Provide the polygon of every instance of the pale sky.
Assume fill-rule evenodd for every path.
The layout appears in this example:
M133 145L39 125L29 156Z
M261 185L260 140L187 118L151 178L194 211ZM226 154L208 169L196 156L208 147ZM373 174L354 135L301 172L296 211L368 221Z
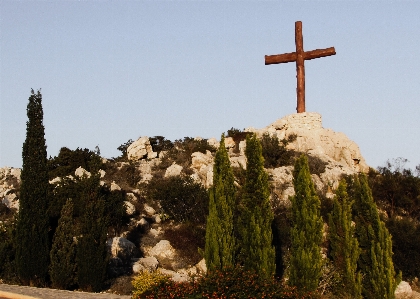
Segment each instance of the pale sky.
M387 159L403 157L409 160L408 168L420 165L420 1L13 1L1 0L0 7L0 166L22 167L21 153L26 131L26 108L31 89L42 89L45 127L48 156L56 156L61 147L94 149L98 145L103 156L109 158L119 156L118 146L130 139L135 140L141 136L161 135L173 141L185 137L218 137L232 127L242 129L249 127L262 128L282 117L296 112L296 77L295 63L264 66L264 56L295 51L294 25L299 19L303 24L304 50L335 47L337 55L305 62L307 112L319 112L323 117L323 127L345 134L359 145L362 155L371 167L383 166Z

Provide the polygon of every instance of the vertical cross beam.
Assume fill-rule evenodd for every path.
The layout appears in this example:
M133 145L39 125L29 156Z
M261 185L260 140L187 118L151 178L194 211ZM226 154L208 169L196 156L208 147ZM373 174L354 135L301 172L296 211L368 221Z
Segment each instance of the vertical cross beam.
M301 113L306 111L305 108L305 81L304 56L303 43L302 26L302 22L298 21L295 24L295 34L296 56L296 60L297 82L297 113Z
M334 47L323 49L318 49L306 52L303 49L302 21L296 21L295 24L295 38L296 52L275 55L265 56L265 63L266 65L292 62L296 62L297 82L297 86L296 90L297 94L297 113L301 113L306 111L305 102L305 78L304 61L307 60L334 55L336 54Z

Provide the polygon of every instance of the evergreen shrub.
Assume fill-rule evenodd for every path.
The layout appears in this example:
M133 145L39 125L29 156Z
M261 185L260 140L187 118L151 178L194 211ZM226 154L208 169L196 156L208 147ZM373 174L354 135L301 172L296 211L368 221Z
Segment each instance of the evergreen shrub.
M262 137L261 142L262 148L262 152L264 159L264 168L274 168L291 165L293 164L293 159L296 154L293 150L288 150L286 147L289 142L293 142L297 137L294 135L290 135L288 139L279 140L277 135L272 135L265 133Z
M164 214L167 214L172 219L179 222L191 222L204 224L208 213L208 205L209 199L207 191L200 183L196 183L191 177L175 176L161 179L152 179L147 186L146 193L150 199L160 202Z

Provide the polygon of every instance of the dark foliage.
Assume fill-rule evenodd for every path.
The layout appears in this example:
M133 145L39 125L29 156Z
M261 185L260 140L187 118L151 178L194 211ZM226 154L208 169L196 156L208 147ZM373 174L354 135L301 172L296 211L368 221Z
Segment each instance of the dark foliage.
M51 264L50 265L50 279L54 288L63 289L72 289L76 284L76 272L77 268L76 259L76 243L74 239L75 231L73 217L73 204L71 199L68 199L61 212L61 216L58 223L58 227L54 235L52 246L50 253Z
M195 223L204 224L208 213L208 205L209 199L207 191L201 184L194 182L192 178L188 177L175 176L161 179L152 179L147 188L147 193L150 198L160 202L163 212L167 214L176 221L181 222L185 222L189 221Z
M386 224L389 231L392 236L393 246L393 261L396 272L402 271L403 279L406 281L420 276L420 226L417 222L406 217L402 218L396 217L392 217Z
M4 222L0 224L0 279L7 283L17 284L19 283L19 279L17 275L15 256L16 248L15 240L16 228L16 223L13 217Z
M36 95L32 89L32 94L29 98L29 102L27 108L27 113L28 119L26 133L26 139L23 145L22 155L23 165L21 174L20 209L18 216L16 239L16 262L18 275L24 284L29 284L39 286L44 286L47 280L49 259L49 221L47 212L48 206L48 191L49 185L47 163L47 154L43 122L42 96L39 90Z
M387 160L386 167L378 167L378 172L372 171L369 174L369 183L372 189L373 196L377 202L387 213L389 218L395 215L403 215L415 218L420 219L420 177L415 177L411 170L398 167L393 163Z
M127 161L127 150L129 146L134 142L132 141L134 140L130 139L125 143L121 144L117 149L122 152L122 155L114 160L123 161Z
M328 163L315 156L308 155L308 161L309 169L311 174L315 174L319 176L321 174L325 172L326 166Z
M152 147L153 151L159 153L162 151L166 151L171 150L174 146L173 142L164 138L166 137L160 136L155 136L150 138L149 137L150 144Z
M170 243L179 253L181 258L189 261L189 264L196 264L204 257L199 253L204 249L205 243L205 229L200 225L195 225L191 223L186 223L176 226L178 227L170 227L166 229L163 238L166 240L170 241Z
M57 177L62 177L70 175L74 175L75 170L79 167L81 167L90 172L95 172L104 167L100 156L95 152L85 148L86 149L77 148L76 150L72 150L66 147L62 147L59 152L58 156L52 158L50 157L48 161L48 169L49 179L53 179Z
M50 196L49 212L51 227L51 232L54 233L61 215L61 210L69 198L73 199L74 210L73 214L76 220L76 225L78 225L80 217L83 215L87 204L86 199L83 195L89 187L90 181L94 178L84 179L76 178L72 179L64 178L56 185L51 185L53 196ZM106 186L98 186L98 188L94 191L104 200L104 206L107 217L108 230L111 235L116 235L120 233L123 227L125 227L129 221L124 204L125 196L125 192L116 190L112 191Z
M296 139L296 135L290 135L287 139L279 140L276 134L272 136L266 132L261 139L262 151L263 156L265 161L264 166L266 168L274 168L278 167L283 166L293 165L294 161L296 154L293 150L288 150L286 147L288 143L292 142Z
M92 176L91 178L83 180L84 186L82 193L85 207L83 213L80 218L80 233L77 237L77 249L76 258L78 270L77 277L79 288L86 291L92 291L97 292L102 289L106 276L106 270L108 261L106 244L108 223L107 212L105 201L102 191L99 184L99 176Z
M227 131L227 137L231 137L235 143L235 146L233 150L234 153L238 153L240 152L239 147L239 143L242 141L246 140L246 138L247 136L253 134L250 132L245 132L238 129L232 127L231 129Z

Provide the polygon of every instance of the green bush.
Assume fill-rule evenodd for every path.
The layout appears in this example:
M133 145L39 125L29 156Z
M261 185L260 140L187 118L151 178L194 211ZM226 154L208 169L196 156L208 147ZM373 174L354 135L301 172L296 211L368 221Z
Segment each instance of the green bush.
M142 272L133 279L132 284L134 289L133 292L133 299L140 298L145 298L143 297L142 297L145 293L161 285L169 280L169 278L165 275L157 271L153 272L143 271L145 272Z
M233 150L234 153L238 153L240 152L239 147L239 143L242 141L246 140L246 137L251 134L253 133L249 132L245 132L238 129L232 127L231 129L227 131L227 137L231 137L235 143L235 146Z
M53 179L57 177L63 177L69 175L74 175L75 170L79 167L81 167L90 172L94 172L104 167L100 156L95 152L85 148L86 149L77 148L76 150L72 150L66 147L62 147L59 152L58 156L52 158L50 157L47 163L49 179Z
M261 142L262 148L262 152L264 159L264 167L267 168L276 168L276 167L292 165L294 161L293 160L294 155L295 157L295 152L292 150L288 150L286 147L289 142L293 142L297 137L294 135L290 135L288 139L279 140L276 135L271 136L270 134L266 133L262 136Z
M174 176L169 178L157 179L153 178L147 187L147 194L152 199L160 202L163 212L176 221L181 222L191 222L204 224L208 213L208 205L209 199L207 191L201 184L197 183L190 177Z

